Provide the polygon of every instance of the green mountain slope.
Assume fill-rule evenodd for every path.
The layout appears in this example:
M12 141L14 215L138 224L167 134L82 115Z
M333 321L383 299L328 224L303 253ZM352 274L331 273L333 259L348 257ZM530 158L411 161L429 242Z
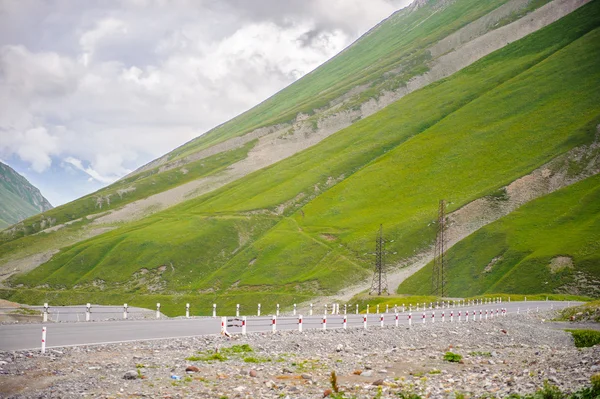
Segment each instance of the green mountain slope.
M600 1L594 1L550 26L505 47L456 74L409 95L368 118L358 122L305 151L211 193L62 250L55 258L29 273L11 279L12 286L68 288L57 295L64 300L80 298L83 293L107 300L123 300L140 304L160 298L160 303L173 304L190 299L185 293L206 304L212 301L252 303L278 300L285 304L323 293L332 293L370 273L372 242L379 223L384 223L386 234L396 240L389 245L391 263L421 250L432 242L435 232L430 222L435 219L438 198L448 198L451 211L492 192L572 148L592 141L600 118L600 93L596 90L600 77ZM0 256L33 238L26 237L0 245ZM50 294L22 290L18 293L6 292L15 299Z
M0 229L4 228L36 214L52 209L51 204L43 197L38 189L32 185L22 176L7 165L0 162Z
M595 296L600 295L600 176L596 175L583 181L531 202L506 217L479 230L450 249L447 254L448 268L448 296L464 296L498 292L531 294L549 292L559 292ZM431 263L399 286L400 293L428 293L430 288Z
M411 77L424 73L429 68L427 63L431 58L430 47L470 23L509 2L509 0L461 0L450 2L429 1L418 7L413 7L399 11L377 26L346 50L306 76L252 109L166 155L151 166L93 194L88 195L45 214L45 219L35 218L27 220L11 235L0 236L2 241L39 232L43 226L63 224L92 214L113 210L133 202L205 177L218 175L231 165L247 157L248 153L257 142L251 139L246 145L200 159L186 157L232 138L248 134L256 129L294 120L301 113L308 117L308 122L316 126L322 114L341 113L345 110L358 108L367 101L399 87L404 87ZM550 1L548 0L532 0L520 4L517 12L510 13L495 24L489 24L482 31L495 29ZM290 125L290 132L295 129Z

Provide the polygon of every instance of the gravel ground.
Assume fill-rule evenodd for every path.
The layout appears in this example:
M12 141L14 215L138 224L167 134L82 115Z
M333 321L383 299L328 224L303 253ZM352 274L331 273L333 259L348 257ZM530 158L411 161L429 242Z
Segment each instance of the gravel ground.
M590 377L600 371L600 346L576 349L569 333L551 328L553 324L544 322L544 314L515 316L481 322L414 325L412 329L395 327L322 331L288 332L228 337L215 336L69 348L50 350L44 355L32 352L0 352L0 396L10 398L71 398L88 397L107 398L130 397L169 398L321 398L331 389L330 374L336 372L339 388L347 398L397 397L398 392L411 392L434 398L453 398L458 392L472 398L491 394L500 398L511 393L533 393L547 380L565 392L572 392L589 385ZM462 361L454 363L442 360L447 350L462 355ZM218 351L225 361L185 360L192 356L211 357ZM248 353L231 353L230 346L248 344L253 351Z

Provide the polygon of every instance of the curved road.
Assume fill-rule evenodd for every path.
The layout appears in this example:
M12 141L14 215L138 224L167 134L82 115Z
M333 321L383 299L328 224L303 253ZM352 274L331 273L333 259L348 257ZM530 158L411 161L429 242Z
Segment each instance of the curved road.
M181 319L129 320L98 322L15 324L0 326L0 351L27 350L39 350L41 345L41 335L42 325L47 327L47 348L115 343L135 341L197 336L221 333L221 318L205 317L201 318ZM461 311L461 321L465 322L465 313L469 311L469 322L473 322L473 311L477 312L475 320L479 321L479 311L482 310L482 319L485 320L485 311L494 309L494 318L498 309L505 308L507 317L518 312L526 313L528 308L531 312L553 309L559 309L580 304L579 302L540 301L536 302L529 301L467 306L442 309L429 309L425 311L426 323L432 323L432 313L435 312L435 322L442 322L442 312L445 316L445 322L450 322L450 312L454 313L454 322L458 322L458 312ZM247 332L259 332L272 331L272 316L263 317L249 316L247 320ZM367 316L367 328L377 328L381 326L381 316L384 316L384 325L388 326L395 325L395 313L373 314ZM279 317L276 322L278 330L298 330L298 317ZM323 315L315 315L303 317L303 329L323 329ZM363 328L363 319L365 315L347 314L347 328ZM343 315L327 315L327 329L343 328ZM241 333L241 321L229 320L228 333ZM412 311L412 324L423 324L423 311ZM399 313L398 325L408 327L408 311Z

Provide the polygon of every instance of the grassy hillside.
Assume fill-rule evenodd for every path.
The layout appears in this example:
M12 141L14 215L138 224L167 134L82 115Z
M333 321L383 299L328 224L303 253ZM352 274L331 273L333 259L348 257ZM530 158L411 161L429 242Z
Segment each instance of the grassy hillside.
M13 287L21 283L20 292L3 294L12 297L54 295L69 300L84 292L101 299L142 294L128 302L144 302L159 295L178 293L172 300L179 301L183 295L194 293L204 300L256 302L264 298L275 298L285 304L320 293L331 293L370 274L374 238L378 225L382 222L387 237L396 240L389 246L391 262L401 259L432 243L435 228L427 226L436 216L437 200L443 197L451 201L450 211L492 192L575 146L592 141L600 116L600 94L596 88L600 78L600 1L595 1L554 24L496 52L451 77L413 93L376 114L328 138L316 146L204 196L65 249L48 262L28 274L12 278ZM46 284L52 288L69 289L55 294L24 290ZM18 240L0 246L0 254L19 244Z
M448 296L464 296L501 291L507 293L535 293L568 291L577 277L584 278L593 286L600 287L600 176L596 175L583 181L531 202L509 215L485 227L463 240L448 251ZM431 263L398 287L400 293L423 294L428 292L430 285ZM598 296L598 292L578 292Z
M362 89L334 111L339 112L345 109L358 107L367 100L378 97L383 90L392 90L405 85L410 78L428 70L427 63L431 57L428 48L455 31L506 3L509 0L461 0L448 3L433 1L422 7L411 11L405 9L393 15L340 54L325 64L264 102L230 121L168 154L170 160L178 159L231 138L245 134L257 128L291 121L301 112L307 115L315 127L324 107L334 100L360 86ZM132 202L203 177L217 174L232 164L245 158L255 141L243 147L163 171L163 166L158 166L122 180L106 188L72 202L44 215L43 222L39 217L27 219L11 235L0 235L0 240L5 242L21 236L33 234L50 225L62 224L93 214L117 208ZM488 29L496 28L510 22L543 5L550 0L532 0L522 6L520 11L511 14ZM364 164L364 160L358 160L358 164Z

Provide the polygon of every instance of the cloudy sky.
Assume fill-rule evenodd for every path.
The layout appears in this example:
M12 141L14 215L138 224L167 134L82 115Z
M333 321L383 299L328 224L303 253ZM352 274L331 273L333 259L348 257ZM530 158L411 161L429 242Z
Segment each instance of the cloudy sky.
M0 0L0 159L28 178L56 206L96 190L255 105L313 69L340 51L381 20L408 4L410 0L92 0Z

